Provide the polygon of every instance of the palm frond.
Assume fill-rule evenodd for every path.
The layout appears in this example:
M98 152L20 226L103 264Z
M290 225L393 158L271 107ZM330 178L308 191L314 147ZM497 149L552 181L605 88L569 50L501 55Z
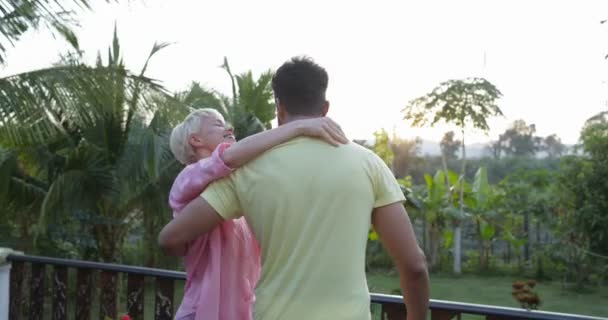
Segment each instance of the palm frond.
M17 210L25 214L31 213L37 211L40 204L46 192L47 185L41 181L29 176L20 170L18 165L16 153L5 149L0 149L0 197L4 207L10 206L12 209Z
M190 108L196 109L205 108L212 108L221 113L224 118L229 119L229 111L225 102L222 98L222 95L215 91L202 86L197 82L193 82L187 91L179 95L178 100Z
M271 88L272 73L268 71L262 74L256 81L254 79L251 71L238 75L236 78L238 84L239 98L239 102L244 110L254 115L263 123L265 128L270 128L270 121L275 118L275 106L273 100L273 94Z
M73 212L79 209L83 209L95 211L100 198L112 199L116 197L116 192L115 187L116 181L113 172L113 168L106 157L103 151L83 141L80 145L71 152L67 158L65 165L58 176L54 178L45 196L41 207L39 224L44 226L44 220L50 213L59 215L65 212Z
M221 67L222 68L227 72L231 81L232 95L232 100L233 98L232 104L235 105L238 103L237 88L236 90L235 78L230 68L227 57L224 57L224 59L223 63Z
M0 133L6 145L23 146L46 143L50 140L60 139L67 134L66 125L82 129L82 133L93 142L104 146L120 148L124 139L122 135L112 138L110 132L125 132L126 109L124 104L125 100L133 100L133 96L137 94L140 98L137 103L129 107L132 111L145 110L152 92L164 92L163 88L153 80L142 76L134 76L124 69L116 67L101 67L93 68L82 65L69 65L55 67L11 76L0 80Z
M72 29L77 23L74 18L76 9L90 9L90 0L73 0L68 2L56 0L26 0L22 1L0 1L0 65L5 63L5 54L9 47L13 46L27 31L38 29L43 26L62 37L75 48L78 49L78 41Z

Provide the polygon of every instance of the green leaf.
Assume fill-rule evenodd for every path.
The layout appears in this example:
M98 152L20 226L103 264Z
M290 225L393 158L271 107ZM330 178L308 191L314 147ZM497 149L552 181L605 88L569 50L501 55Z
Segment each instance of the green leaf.
M441 199L445 196L446 192L445 177L443 170L438 170L435 175L433 179L433 197L439 201L439 199Z
M371 231L370 229L369 236L369 240L374 241L378 240L379 238L377 233L372 229Z
M424 176L425 181L427 186L427 190L429 190L429 194L432 188L434 183L433 178L429 175L425 173Z
M449 80L442 83L435 87L429 94L411 100L403 110L404 114L404 119L411 121L411 126L420 127L428 125L433 126L440 122L444 123L453 124L460 128L464 128L470 126L485 131L489 130L487 119L491 116L499 116L503 114L496 102L502 95L500 91L491 83L485 79L481 78L469 78L462 80Z
M482 223L481 232L481 236L483 240L490 240L494 237L495 233L495 228L490 224L486 223Z
M59 34L74 48L77 52L80 51L78 38L77 37L73 31L67 26L61 23L54 23L54 27Z
M474 197L476 201L476 206L479 208L486 208L489 201L490 193L490 187L488 181L486 168L482 165L477 171L475 175L473 186L473 191Z
M456 173L456 172L449 170L448 171L448 179L450 183L450 186L452 186L456 185L459 179L459 174Z
M442 243L443 248L451 248L453 244L454 240L454 234L452 230L445 230L443 234L443 245Z
M449 216L454 219L459 220L463 220L471 216L470 215L470 214L464 211L462 211L458 208L452 206L445 208L443 211Z

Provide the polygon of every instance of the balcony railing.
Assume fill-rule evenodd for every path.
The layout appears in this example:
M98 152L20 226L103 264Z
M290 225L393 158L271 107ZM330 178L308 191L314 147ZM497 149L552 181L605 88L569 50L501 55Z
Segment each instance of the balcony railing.
M11 255L6 259L12 264L10 272L9 319L14 320L27 319L42 320L45 310L52 310L51 320L68 319L68 300L72 306L73 319L90 319L94 296L94 289L99 289L98 303L99 309L99 319L103 320L107 317L117 319L118 311L126 311L133 320L143 319L146 288L144 279L152 278L155 284L154 293L154 320L172 319L175 308L173 297L174 295L175 281L185 281L185 273L166 270L123 265L23 255ZM431 320L461 319L461 315L482 315L488 320L527 319L551 320L556 319L587 320L599 318L570 314L537 311L435 300L431 300L430 310ZM380 313L380 318L384 320L405 319L406 309L400 296L377 294L371 294L372 307ZM118 307L118 280L121 275L126 282L126 305ZM71 268L76 272L75 286L69 287L68 272ZM96 284L93 279L98 279Z

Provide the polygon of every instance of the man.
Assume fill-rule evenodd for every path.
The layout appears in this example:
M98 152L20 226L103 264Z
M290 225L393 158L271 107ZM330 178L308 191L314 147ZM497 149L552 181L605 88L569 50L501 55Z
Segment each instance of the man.
M353 143L335 148L320 141L307 138L296 138L265 153L224 179L212 184L195 200L186 207L181 215L166 226L159 235L159 243L166 249L178 248L197 236L210 230L224 220L245 216L261 246L262 254L262 274L256 288L254 318L263 320L286 319L370 319L369 296L365 274L365 250L370 222L396 264L410 320L425 319L429 296L428 277L424 256L417 244L413 229L403 205L404 197L389 168L372 152ZM325 94L328 82L327 72L308 58L293 58L278 69L271 82L276 100L279 125L298 119L326 116L329 106Z

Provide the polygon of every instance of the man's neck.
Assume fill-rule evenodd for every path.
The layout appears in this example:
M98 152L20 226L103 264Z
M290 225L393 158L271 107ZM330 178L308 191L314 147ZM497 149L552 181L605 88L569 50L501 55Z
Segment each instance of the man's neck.
M286 124L297 120L301 120L317 118L322 117L321 115L313 116L294 115L292 116L288 116L282 124Z

